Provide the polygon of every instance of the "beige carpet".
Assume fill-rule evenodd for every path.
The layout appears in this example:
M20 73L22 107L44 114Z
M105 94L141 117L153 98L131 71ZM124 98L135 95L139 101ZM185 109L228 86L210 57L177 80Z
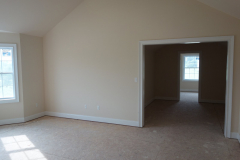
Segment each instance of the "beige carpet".
M164 101L156 100L146 108L146 126L142 128L92 122L52 117L44 117L27 123L12 125L0 126L0 160L140 160L144 159L153 160L174 160L178 159L185 160L240 160L240 148L237 140L227 139L223 136L222 124L224 113L224 105L220 104L199 104L192 99L198 95L193 95L181 94L181 102L171 101ZM190 100L186 97L192 97Z

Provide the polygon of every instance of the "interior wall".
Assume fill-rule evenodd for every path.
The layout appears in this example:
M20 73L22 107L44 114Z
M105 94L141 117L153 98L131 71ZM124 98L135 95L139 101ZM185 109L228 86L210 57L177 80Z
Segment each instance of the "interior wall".
M180 77L179 72L179 65L180 65L178 53L174 52L171 51L173 47L168 47L164 46L164 47L157 51L155 61L156 59L155 84L155 97L161 99L178 100L179 96L179 85L178 81Z
M184 81L183 78L183 69L182 69L184 66L183 67L184 63L184 57L181 53L180 58L180 91L196 92L198 92L198 81Z
M22 63L23 86L24 112L24 117L28 116L43 112L44 112L44 95L43 74L43 38L39 37L20 34L21 47Z
M156 89L155 96L160 97L177 98L179 91L177 84L180 77L177 76L180 68L178 61L179 59L179 52L201 52L200 58L201 78L201 83L199 96L201 101L218 101L225 102L226 77L227 50L227 43L222 42L220 43L211 43L189 44L183 44L167 45L159 49L156 55L156 60L158 61L156 64L157 68L156 72L157 78L156 77L157 82L155 83ZM181 78L180 84L182 80Z
M48 111L111 118L138 121L139 117L139 84L134 82L134 78L139 76L139 41L143 40L166 39L197 37L224 36L235 35L234 73L233 86L232 132L237 132L239 124L239 110L240 102L239 98L240 92L240 76L238 73L240 69L240 39L240 20L230 16L196 1L190 0L145 0L141 1L133 0L130 1L126 0L117 1L107 0L85 0L72 12L56 26L44 36L44 72L45 94L45 103L47 112ZM84 109L85 104L89 105L89 109ZM100 110L95 109L97 105L100 105Z
M17 44L17 50L18 70L19 102L15 103L6 103L0 104L0 120L23 118L29 116L39 113L44 112L44 98L43 91L44 87L43 82L43 54L42 50L43 48L42 44L43 42L43 38L13 33L0 33L0 43L8 43ZM36 107L36 103L38 103L38 107Z
M153 48L149 46L146 46L145 49L145 73L144 90L144 100L145 106L146 106L154 100L155 96L155 84L154 86L155 80L155 52Z
M15 103L6 103L0 104L0 120L9 119L21 118L24 117L24 110L23 99L23 95L22 74L22 70L21 55L20 36L19 34L13 33L0 33L0 43L6 43L17 44L17 52L18 66L18 70L19 96L19 102Z

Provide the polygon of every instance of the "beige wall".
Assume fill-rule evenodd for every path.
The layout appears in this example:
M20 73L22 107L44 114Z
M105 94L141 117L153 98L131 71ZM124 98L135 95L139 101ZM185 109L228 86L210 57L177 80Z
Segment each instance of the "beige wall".
M7 119L21 118L24 117L23 99L23 95L22 76L21 54L20 39L20 35L15 33L0 33L0 43L6 43L17 44L17 48L18 66L18 73L19 91L19 102L15 103L8 103L0 104L0 120Z
M182 53L180 56L180 68L181 66L180 71L180 91L185 91L198 92L198 81L183 81L183 73L184 57Z
M216 44L216 46L212 44L206 44L206 51L204 48L202 51L201 60L200 65L202 65L201 69L202 69L201 73L201 82L200 86L201 90L200 97L202 100L206 100L210 99L218 101L225 101L226 83L226 75L227 55L227 45L222 45Z
M43 80L43 65L42 38L20 34L12 33L0 33L0 43L10 43L17 44L17 53L18 65L19 99L19 103L10 103L0 104L0 120L22 118L39 113L44 111L44 104L43 87L44 89ZM36 107L35 103L38 103L38 107Z
M159 98L174 99L178 99L179 95L179 85L178 81L180 77L179 73L179 69L180 63L178 52L172 52L172 47L165 46L159 50L156 54L155 60L156 65L155 78L155 96Z
M226 76L226 72L227 50L227 43L202 43L200 44L185 44L167 45L159 49L155 59L159 62L156 63L157 70L156 71L156 80L157 80L155 84L156 88L155 96L160 97L168 97L177 98L179 91L177 84L180 77L177 77L179 70L179 65L178 61L180 52L197 52L195 51L201 52L200 56L201 78L200 91L199 95L201 100L206 101L204 100L217 101L225 101ZM182 78L180 82L181 85Z
M139 40L146 40L196 37L234 35L235 39L234 77L233 84L233 102L232 131L237 133L239 125L239 110L240 102L239 98L240 92L240 76L238 73L240 69L240 39L240 22L239 20L196 1L190 0L144 0L140 1L136 0L123 0L119 1L107 0L85 0L72 12L56 26L44 36L44 71L45 93L45 103L47 111L70 113L77 114L121 119L138 121L139 103L139 84L134 82L134 78L139 76ZM88 104L89 108L84 110L84 104ZM97 105L100 105L100 110L95 109Z
M28 116L43 112L44 112L44 98L43 71L43 53L42 38L34 36L30 36L22 34L20 36L21 45L22 63L23 86L24 112L24 117ZM36 107L36 102L38 105L38 107Z
M155 97L155 84L154 86L155 80L155 54L156 52L153 47L147 46L145 48L145 70L144 93L144 102L146 107Z

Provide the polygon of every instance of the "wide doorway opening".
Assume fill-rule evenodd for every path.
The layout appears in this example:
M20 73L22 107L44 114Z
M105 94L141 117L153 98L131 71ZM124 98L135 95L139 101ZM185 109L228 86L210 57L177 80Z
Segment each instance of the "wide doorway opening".
M150 123L152 119L167 123L167 119L171 121L182 121L189 124L195 121L197 123L214 124L214 126L217 122L221 129L221 133L230 138L231 128L231 103L232 87L233 37L207 37L202 38L198 38L166 40L142 41L140 44L140 109L139 122L141 127ZM177 119L171 119L165 114L172 114L173 117L177 117Z

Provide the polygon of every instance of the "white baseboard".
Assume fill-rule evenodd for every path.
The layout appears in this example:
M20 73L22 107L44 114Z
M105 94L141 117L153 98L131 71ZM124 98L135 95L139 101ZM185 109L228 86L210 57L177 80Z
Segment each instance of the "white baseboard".
M21 123L25 122L24 118L16 118L14 119L10 119L0 120L0 125L6 125L10 124Z
M9 119L4 120L0 120L0 125L14 124L17 123L23 123L34 119L39 118L46 115L49 116L59 117L66 118L83 120L99 122L109 123L113 124L117 124L131 126L139 127L139 122L137 121L132 121L116 119L99 117L88 116L72 114L61 113L53 112L44 112L40 113L23 118ZM240 144L240 134L236 132L231 132L231 134L230 138L235 139L237 139L239 142ZM152 102L154 100L153 98Z
M198 89L180 89L181 92L198 92Z
M107 118L99 117L88 116L72 114L61 113L53 112L43 112L41 113L40 113L23 118L10 119L0 120L0 125L4 125L18 123L23 123L34 119L39 118L46 115L51 116L67 118L83 120L99 122L109 123L116 124L124 125L133 126L139 127L139 122L137 121L132 121L116 119Z
M72 114L63 113L51 112L45 112L45 115L58 117L74 119L84 120L91 121L100 122L116 124L131 126L134 126L139 127L139 122L137 121L132 121L116 119L108 118L98 117L88 116Z
M35 114L24 118L25 122L35 119L45 116L45 112L40 112L42 113Z
M164 100L180 100L178 98L174 97L155 97L155 99Z
M155 99L156 98L152 98L151 100L146 103L145 102L145 107L146 107L152 103Z
M199 102L202 103L225 103L225 100L208 100L200 99Z
M239 133L235 132L231 132L231 137L229 138L236 139L240 142L240 137Z
M0 120L0 125L5 125L18 123L22 123L35 119L40 117L45 116L45 112L41 112L43 113L40 113L26 117L22 118L10 119Z

